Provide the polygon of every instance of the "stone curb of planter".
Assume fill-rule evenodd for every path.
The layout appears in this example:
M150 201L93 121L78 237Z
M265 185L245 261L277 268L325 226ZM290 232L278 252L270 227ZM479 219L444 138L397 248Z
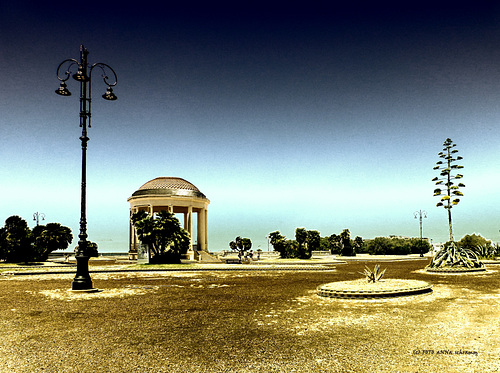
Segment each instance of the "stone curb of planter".
M382 298L399 297L422 294L432 292L432 285L427 283L424 285L416 287L392 289L376 291L366 290L347 290L329 289L327 286L335 283L331 283L329 284L324 284L317 287L316 291L319 296L335 298L361 299L378 298Z
M471 273L482 272L486 272L486 268L485 267L479 268L427 268L426 266L425 271L430 273L447 274Z

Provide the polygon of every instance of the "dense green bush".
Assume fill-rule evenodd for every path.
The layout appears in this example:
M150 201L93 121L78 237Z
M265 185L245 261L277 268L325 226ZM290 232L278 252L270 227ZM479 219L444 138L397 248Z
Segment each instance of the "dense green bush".
M476 234L471 234L473 235L466 235L461 238L457 243L457 246L467 249L476 250L474 249L478 246L482 246L484 245L491 246L492 242L488 240L480 235Z
M431 246L427 240L421 240L418 238L410 238L396 237L390 236L392 237L377 237L366 242L367 252L373 255L396 255L419 254L426 254L431 248Z
M498 256L500 256L498 245L493 245L491 240L489 240L477 234L463 236L456 244L460 248L471 250L477 254L480 259L494 259ZM445 244L445 248L452 243L448 242Z

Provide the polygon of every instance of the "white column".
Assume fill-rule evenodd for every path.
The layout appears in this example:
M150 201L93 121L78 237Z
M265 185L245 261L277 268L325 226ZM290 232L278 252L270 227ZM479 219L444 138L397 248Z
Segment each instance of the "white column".
M190 206L188 207L187 218L187 228L185 228L188 232L190 235L190 250L194 249L193 248L193 234L192 230L193 226L192 217L192 206Z
M199 250L205 251L209 251L207 250L206 241L206 210L207 209L203 208L198 212L197 236L198 246Z
M132 252L132 247L134 239L133 238L134 232L134 227L133 227L131 218L132 214L132 209L130 209L129 216L129 259Z
M197 238L198 250L202 250L204 249L202 237L201 223L202 217L202 211L198 211L196 215L197 215Z
M205 246L204 250L208 252L209 251L208 248L208 212L207 208L205 208L203 209L204 217L204 230Z

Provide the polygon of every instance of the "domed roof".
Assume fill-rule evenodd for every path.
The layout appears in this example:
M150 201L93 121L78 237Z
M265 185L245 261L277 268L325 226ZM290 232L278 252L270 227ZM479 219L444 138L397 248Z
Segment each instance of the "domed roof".
M161 195L182 196L203 198L207 198L195 185L181 178L175 177L158 177L151 180L142 185L139 189L132 194L132 197L147 195Z

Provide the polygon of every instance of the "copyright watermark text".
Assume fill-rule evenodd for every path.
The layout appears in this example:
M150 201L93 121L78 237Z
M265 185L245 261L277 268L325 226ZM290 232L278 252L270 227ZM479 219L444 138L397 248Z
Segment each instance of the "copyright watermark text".
M416 349L412 350L412 355L478 355L478 351L467 350L465 349L454 350L444 349L440 350L426 349Z

